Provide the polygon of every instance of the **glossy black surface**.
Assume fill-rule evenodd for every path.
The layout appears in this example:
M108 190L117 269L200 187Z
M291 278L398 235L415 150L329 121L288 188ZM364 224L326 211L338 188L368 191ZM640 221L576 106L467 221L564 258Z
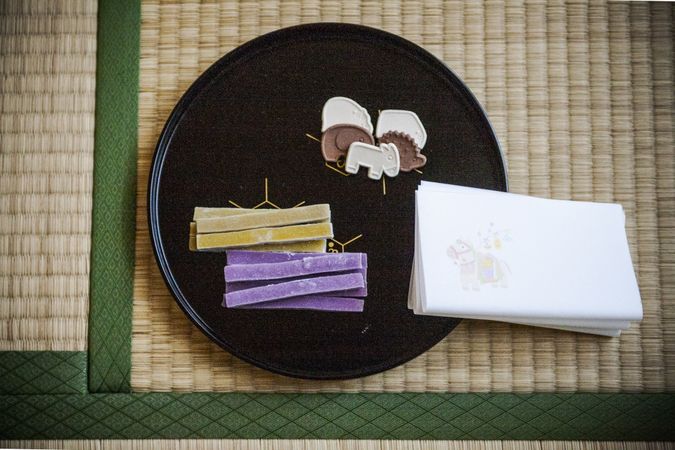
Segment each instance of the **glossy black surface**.
M506 190L506 178L500 150L488 121L472 94L447 67L424 50L396 36L356 25L316 24L286 29L255 39L222 57L195 82L177 105L160 137L152 168L149 193L149 216L154 249L161 271L180 306L199 328L224 348L258 366L287 375L310 378L345 378L361 376L392 368L426 351L450 332L460 321L452 319L414 316L406 307L414 238L414 192L421 179L501 190ZM264 201L264 179L268 178L269 200L282 208L299 204L330 203L336 239L343 242L362 234L346 250L367 253L369 294L362 314L297 311L230 310L222 307L224 253L196 253L188 251L188 226L195 206L228 206L228 199L246 208ZM381 182L369 180L364 170L356 176L345 177L325 167L318 142L308 138L305 133L320 137L322 105L328 98L339 95L352 98L369 110L375 126L379 109L407 109L417 112L430 135L423 152L429 160L422 174L413 172L386 179L386 196Z

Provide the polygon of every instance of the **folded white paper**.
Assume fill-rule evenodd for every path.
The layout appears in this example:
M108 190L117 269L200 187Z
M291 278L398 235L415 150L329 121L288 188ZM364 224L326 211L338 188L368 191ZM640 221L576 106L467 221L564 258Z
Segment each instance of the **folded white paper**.
M613 336L642 316L642 308L625 232L625 217L621 205L544 199L485 190L423 182L416 194L416 246L408 306L417 314L448 316L501 321Z

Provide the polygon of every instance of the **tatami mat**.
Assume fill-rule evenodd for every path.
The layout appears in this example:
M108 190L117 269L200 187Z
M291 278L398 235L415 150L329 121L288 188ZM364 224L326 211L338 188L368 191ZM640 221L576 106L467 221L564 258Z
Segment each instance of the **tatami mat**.
M410 2L387 9L374 2L316 2L222 4L144 5L140 177L147 173L148 158L161 125L177 98L198 73L229 48L262 32L303 21L330 20L361 21L403 34L435 52L465 77L484 102L508 152L512 190L553 196L621 201L629 210L629 226L645 300L646 320L620 341L493 324L467 323L435 349L405 367L340 389L401 390L569 390L672 390L675 385L675 283L673 111L673 7L666 5L624 4L558 7L554 5L491 2L485 6L437 3L433 5ZM83 350L86 346L86 327L93 127L96 14L96 2L80 0L0 0L0 350ZM252 388L298 390L297 383L255 370L220 351L192 328L167 295L150 257L144 221L140 221L134 328L134 384L137 388L242 390ZM136 448L201 449L316 448L327 449L556 449L667 449L673 444L648 443L444 441L144 440L86 441L0 441L0 447L99 449ZM175 32L180 26L182 39L199 36L198 62L188 48L179 51Z
M0 350L85 350L87 341L91 194L92 185L97 5L94 0L44 1L3 0L0 4L0 320Z
M672 4L534 1L445 2L439 1L391 2L362 1L228 2L146 0L142 6L140 128L138 211L132 361L132 385L135 390L304 391L670 391L675 390L675 186L675 154L673 148L673 8ZM275 376L240 361L212 344L187 320L171 298L156 267L149 244L145 209L147 177L151 155L164 122L181 94L205 68L236 45L279 27L315 21L341 21L367 24L397 33L427 48L460 74L486 107L508 157L511 191L548 197L621 202L626 209L628 232L644 301L645 319L616 339L487 322L466 321L438 346L402 367L362 379L339 382L306 382Z

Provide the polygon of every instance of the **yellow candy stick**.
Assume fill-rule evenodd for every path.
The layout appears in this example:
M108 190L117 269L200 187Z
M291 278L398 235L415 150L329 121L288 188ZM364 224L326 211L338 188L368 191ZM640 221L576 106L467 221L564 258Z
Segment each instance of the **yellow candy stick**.
M287 209L278 209L264 210L257 213L232 215L228 217L219 217L196 219L197 231L198 234L205 233L228 232L232 231L247 230L255 228L263 228L293 225L330 220L330 207L326 204L321 204Z
M241 231L226 232L222 233L197 234L197 248L200 250L222 248L238 248L263 244L283 243L332 238L333 236L332 224L328 223L313 223L315 224L294 225L282 227L270 228L260 228Z
M239 248L242 250L267 251L300 252L324 253L326 249L326 239L321 239L317 240L313 240L298 242L268 244L264 244ZM193 222L190 223L189 250L191 251L198 251L196 240L196 224Z
M189 250L192 251L197 251L196 236L196 225L195 221L190 223L189 232Z
M214 218L227 217L231 217L236 215L240 215L258 213L268 211L268 209L248 209L229 207L195 207L193 216L193 220L196 221L200 219Z
M321 239L319 240L314 240L298 242L270 244L265 244L239 248L242 250L267 251L301 252L324 253L326 246L326 239Z
M323 253L326 251L326 239L321 239L317 240L313 240L298 242L268 244L264 244L239 248L242 250L267 251L300 252ZM197 247L196 238L197 235L195 222L191 222L190 225L189 248L190 251L198 251Z

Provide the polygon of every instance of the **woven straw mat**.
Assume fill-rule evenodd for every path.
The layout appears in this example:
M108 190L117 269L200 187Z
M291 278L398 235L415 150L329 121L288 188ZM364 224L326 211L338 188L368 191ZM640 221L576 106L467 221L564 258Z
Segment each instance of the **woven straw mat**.
M86 350L89 273L96 53L96 2L91 0L41 1L2 0L0 6L0 350Z

